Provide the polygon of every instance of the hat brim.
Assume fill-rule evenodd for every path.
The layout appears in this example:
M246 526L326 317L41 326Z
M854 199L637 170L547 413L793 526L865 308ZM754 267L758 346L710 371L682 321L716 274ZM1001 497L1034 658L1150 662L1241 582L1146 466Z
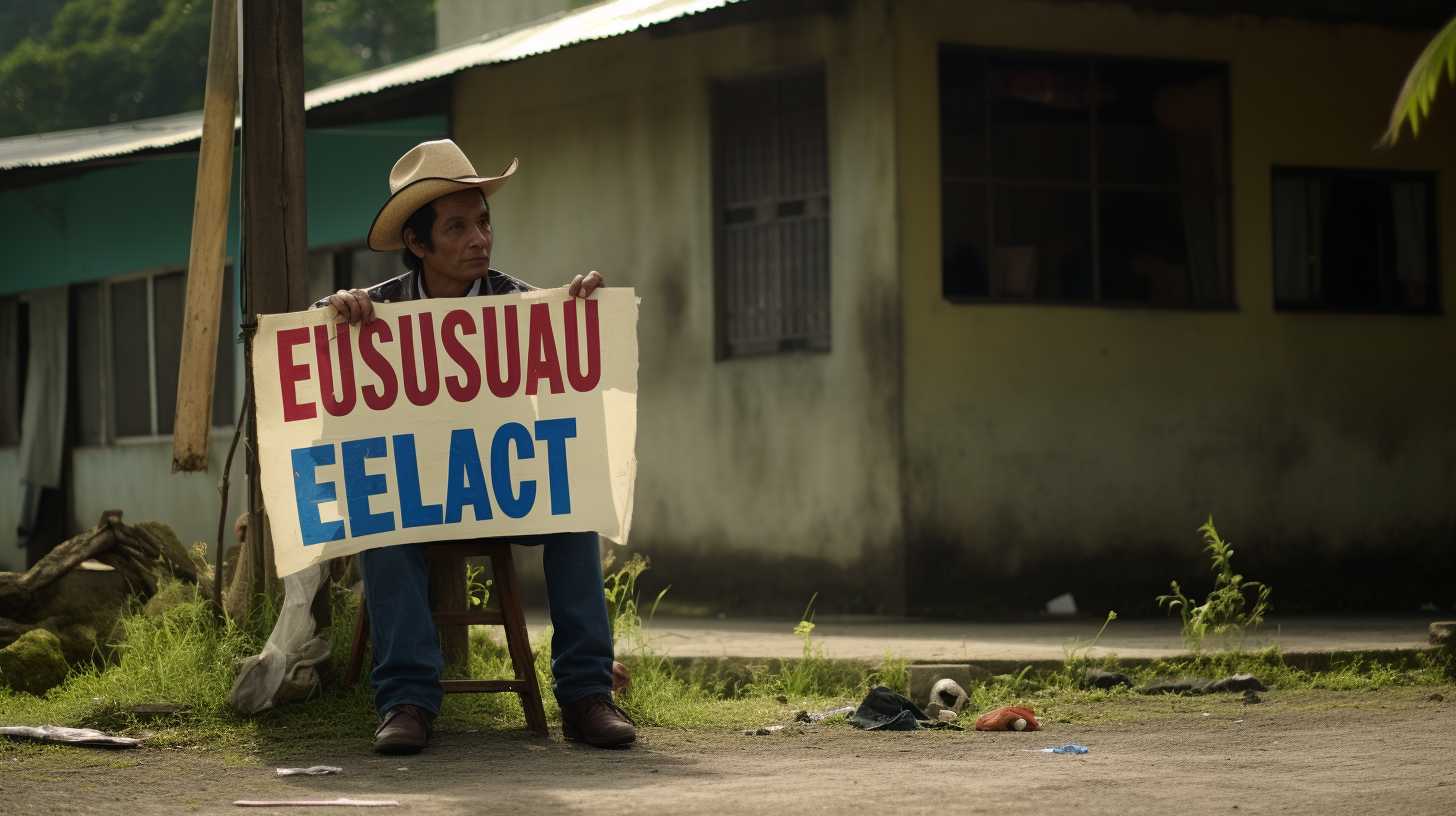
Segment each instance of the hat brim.
M414 181L392 194L377 213L368 233L367 246L374 251L390 251L403 249L402 230L406 221L419 209L434 200L461 190L477 188L487 199L517 171L518 160L514 159L500 175L493 177L424 178Z

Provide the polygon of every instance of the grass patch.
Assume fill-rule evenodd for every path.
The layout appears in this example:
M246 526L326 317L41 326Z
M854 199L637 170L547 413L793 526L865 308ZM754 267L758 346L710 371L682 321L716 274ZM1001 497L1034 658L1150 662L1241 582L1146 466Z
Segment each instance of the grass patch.
M122 620L123 637L109 666L76 668L64 684L41 698L0 689L0 723L94 727L114 733L149 736L150 746L213 749L234 757L320 757L343 749L365 751L371 738L374 713L367 682L249 718L236 714L226 705L236 661L259 651L267 634L215 620L206 601L193 595L163 614L148 616L136 609ZM907 691L908 664L888 654L878 665L829 659L814 637L812 600L796 630L804 645L799 658L746 665L731 661L673 661L654 648L643 625L657 606L639 607L634 583L647 564L632 561L610 575L607 586L620 657L632 672L632 689L620 702L640 725L676 729L733 730L791 721L797 710L819 711L858 702L872 685ZM968 688L972 701L961 721L967 727L977 712L1012 703L1031 705L1047 721L1084 723L1178 715L1231 703L1231 698L1145 697L1127 689L1093 690L1081 688L1082 675L1091 666L1125 671L1139 685L1158 677L1218 677L1248 671L1276 690L1374 691L1389 687L1448 684L1446 665L1431 652L1392 658L1351 656L1317 672L1290 665L1277 651L1196 654L1185 658L1121 667L1114 658L1088 660L1075 648L1060 667L997 676ZM514 695L448 695L437 728L448 732L521 730L526 725ZM505 677L513 674L507 651L489 629L472 630L468 670L473 677ZM358 600L342 589L334 597L331 637L335 667L345 666ZM560 719L550 690L549 636L536 639L535 667L545 698L548 720ZM133 706L159 703L177 705L179 712L161 718L133 714ZM4 752L50 750L42 746L5 746Z
M236 662L258 652L266 639L265 625L254 631L214 619L207 601L192 594L161 615L148 616L135 609L124 617L113 664L75 669L64 683L41 698L0 688L0 723L89 727L120 734L147 736L151 746L216 749L230 754L310 755L339 746L367 747L375 718L367 681L349 690L335 688L305 702L245 718L227 705ZM785 721L799 709L821 710L859 698L870 685L884 683L904 688L908 674L905 661L888 660L879 669L827 659L805 630L805 659L747 667L681 666L655 651L642 631L643 617L651 618L652 608L640 612L634 583L647 564L630 562L608 579L616 578L613 621L622 658L632 671L632 687L621 703L640 725L684 729L738 729ZM515 695L447 695L437 726L441 731L518 730L526 725ZM509 677L514 673L505 645L486 627L472 629L467 673L473 677ZM346 665L359 600L351 593L338 589L333 599L333 624L329 634L335 669ZM551 689L549 634L536 640L534 659L549 721L560 720ZM160 716L134 714L133 707L158 704L176 706L177 713ZM6 746L3 750L48 751L47 746Z

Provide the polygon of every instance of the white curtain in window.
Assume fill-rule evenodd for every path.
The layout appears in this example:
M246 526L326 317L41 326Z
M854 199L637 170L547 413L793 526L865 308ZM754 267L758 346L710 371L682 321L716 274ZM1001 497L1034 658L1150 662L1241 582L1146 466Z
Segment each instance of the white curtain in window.
M1322 242L1322 184L1317 180L1293 176L1274 178L1274 255L1276 300L1299 303L1319 302L1321 296L1320 257Z
M68 292L66 286L32 292L29 301L29 351L24 405L22 409L19 466L22 481L37 491L44 487L60 487L65 426L67 413L68 351Z

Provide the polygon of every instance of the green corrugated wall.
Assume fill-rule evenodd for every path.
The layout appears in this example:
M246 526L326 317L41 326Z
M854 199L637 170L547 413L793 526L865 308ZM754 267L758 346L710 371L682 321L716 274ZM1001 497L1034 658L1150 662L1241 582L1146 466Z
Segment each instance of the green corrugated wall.
M47 184L0 191L0 243L9 249L0 265L0 295L65 284L92 281L136 271L184 266L188 252L197 157L192 153L147 158L124 166L103 168ZM438 116L309 131L306 137L308 228L310 247L362 242L376 210L387 196L387 175L397 157L419 141L446 136L447 118ZM238 234L237 198L241 185L235 170L229 232L229 255L234 251Z

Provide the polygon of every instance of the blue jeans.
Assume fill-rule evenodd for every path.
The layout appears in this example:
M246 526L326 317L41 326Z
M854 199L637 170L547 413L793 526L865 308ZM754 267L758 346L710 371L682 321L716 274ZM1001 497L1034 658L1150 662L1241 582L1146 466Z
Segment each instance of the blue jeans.
M440 680L444 662L429 604L428 568L422 544L369 549L359 554L375 664L371 675L376 707L381 716L400 704L412 704L438 715L443 695ZM552 648L553 691L559 703L564 705L592 694L611 693L613 646L604 593L598 538L595 533L561 533L511 538L513 543L543 547L543 561L553 633Z

